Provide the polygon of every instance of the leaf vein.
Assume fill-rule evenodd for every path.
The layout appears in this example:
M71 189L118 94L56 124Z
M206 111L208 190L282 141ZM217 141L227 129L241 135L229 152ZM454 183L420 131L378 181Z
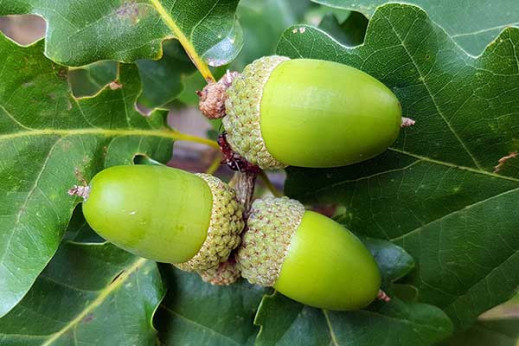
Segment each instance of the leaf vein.
M19 226L21 218L25 211L28 203L33 194L37 187L40 179L42 175L46 168L50 158L54 150L57 146L65 137L62 137L56 141L49 150L49 151L35 180L33 185L29 191L28 191L27 195L16 216L16 220L11 230L11 233L5 244L5 249L8 249L13 238L15 233ZM7 251L5 251L2 256L0 260L0 264L4 265L5 258L7 255Z
M239 343L229 337L214 330L208 327L190 319L182 315L162 304L161 307L168 312L173 315L189 323L201 328L201 329L209 331L212 334L221 337L235 345L239 345Z
M419 227L407 233L397 237L389 239L391 241L397 241L419 232L424 228L434 223L441 221L446 218L462 212L466 212L466 210L482 204L494 199L501 197L505 195L514 193L519 191L519 187L518 187L498 194L487 198L472 204L464 207L461 209L456 210L430 222Z
M52 337L47 340L41 346L47 346L51 345L69 330L77 328L77 324L89 313L102 304L110 295L114 291L130 278L132 274L141 268L148 260L141 258L139 258L132 266L118 277L118 279L109 284L106 288L102 290L98 296L88 305L72 320L56 333L52 334Z
M475 157L470 151L454 129L443 113L438 104L433 94L425 80L424 76L413 56L407 47L404 40L403 40L391 21L385 16L384 16L390 26L397 37L402 43L403 48L411 61L420 77L423 81L423 84L427 91L433 104L437 111L440 116L446 124L449 129L453 134L466 152L470 157L474 163L477 168L482 169L479 163Z

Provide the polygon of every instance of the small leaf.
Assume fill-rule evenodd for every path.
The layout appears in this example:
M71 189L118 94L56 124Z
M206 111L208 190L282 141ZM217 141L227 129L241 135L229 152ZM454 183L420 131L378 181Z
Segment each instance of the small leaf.
M138 60L137 64L143 87L142 95L138 98L138 103L150 109L163 108L175 100L183 89L182 78L192 74L195 70L188 57L181 46L177 41L167 41L163 44L164 54L161 59L157 61L149 60Z
M382 275L383 281L386 285L403 277L409 273L413 269L414 265L413 258L402 248L388 241L370 238L361 238L361 239L374 257L378 265Z
M89 245L65 242L24 299L8 314L0 320L0 344L5 345L23 344L28 345L155 345L157 336L152 324L152 317L165 292L155 263L132 255L109 244Z
M188 273L175 269L170 265L164 265L161 271L169 287L168 292L156 316L156 322L161 342L166 345L182 345L186 344L201 345L252 345L257 330L252 324L257 307L265 290L258 286L251 286L243 280L230 286L214 286L203 282L196 273Z
M457 2L450 0L439 0L435 1L425 0L406 0L405 2L419 6L427 12L431 19L443 27L452 38L464 49L471 54L479 55L490 42L506 27L519 26L519 9L516 0L499 0L495 1L479 0L471 0L469 6L462 2ZM317 3L337 8L347 9L361 12L370 18L379 6L390 1L384 0L311 0Z
M363 345L382 345L386 344L411 345L430 345L448 337L452 330L452 324L446 315L438 308L425 304L407 303L394 299L387 303L379 302L372 305L369 310L364 310L348 312L334 312L311 308L294 302L278 293L263 299L255 322L262 327L256 342L257 345Z

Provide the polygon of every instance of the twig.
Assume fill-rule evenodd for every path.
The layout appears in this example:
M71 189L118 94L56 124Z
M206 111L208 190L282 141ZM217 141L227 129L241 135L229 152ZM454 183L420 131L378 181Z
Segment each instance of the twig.
M150 0L151 4L153 5L165 24L169 27L174 34L177 39L183 47L189 57L204 78L208 81L213 81L215 80L207 64L204 60L198 53L190 40L177 24L171 15L162 4L159 0Z
M244 206L245 212L245 218L247 218L253 199L255 186L255 182L258 175L258 172L236 172L233 178L236 182L235 187L236 192L238 201Z

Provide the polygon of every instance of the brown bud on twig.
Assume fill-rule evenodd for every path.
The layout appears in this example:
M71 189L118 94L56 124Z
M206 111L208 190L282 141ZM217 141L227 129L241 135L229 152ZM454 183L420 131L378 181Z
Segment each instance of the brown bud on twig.
M206 117L212 119L222 118L226 115L225 106L225 101L227 97L226 90L231 86L232 82L239 74L238 72L232 72L228 71L218 82L209 81L202 91L197 91L197 95L199 96L199 108Z

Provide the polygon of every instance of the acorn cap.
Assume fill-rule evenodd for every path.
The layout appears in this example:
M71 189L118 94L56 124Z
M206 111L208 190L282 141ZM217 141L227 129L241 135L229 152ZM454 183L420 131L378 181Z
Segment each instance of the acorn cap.
M237 281L240 277L240 271L237 266L234 260L229 259L229 260L221 263L216 267L201 271L198 272L201 277L203 281L207 282L213 285L217 285L224 286L232 284Z
M227 98L225 102L225 106L227 115L222 119L224 127L227 133L227 140L233 150L239 153L253 164L257 165L261 168L283 168L287 166L274 158L268 151L262 136L260 126L260 107L264 86L268 80L272 71L281 63L291 59L281 56L268 56L259 59L248 65L244 70L242 74L234 79L231 86L227 90Z
M248 229L242 236L242 243L237 252L236 260L243 276L251 283L269 287L273 286L280 274L281 269L293 237L300 224L305 212L304 206L298 201L284 197L282 198L268 198L256 200L252 205L247 223Z
M219 263L227 260L232 250L236 248L240 242L240 236L245 224L243 218L243 206L237 201L235 191L230 187L214 176L206 174L195 174L207 182L211 191L213 199L213 205L207 237L197 254L187 262L175 264L179 269L187 271L199 271L217 267Z

